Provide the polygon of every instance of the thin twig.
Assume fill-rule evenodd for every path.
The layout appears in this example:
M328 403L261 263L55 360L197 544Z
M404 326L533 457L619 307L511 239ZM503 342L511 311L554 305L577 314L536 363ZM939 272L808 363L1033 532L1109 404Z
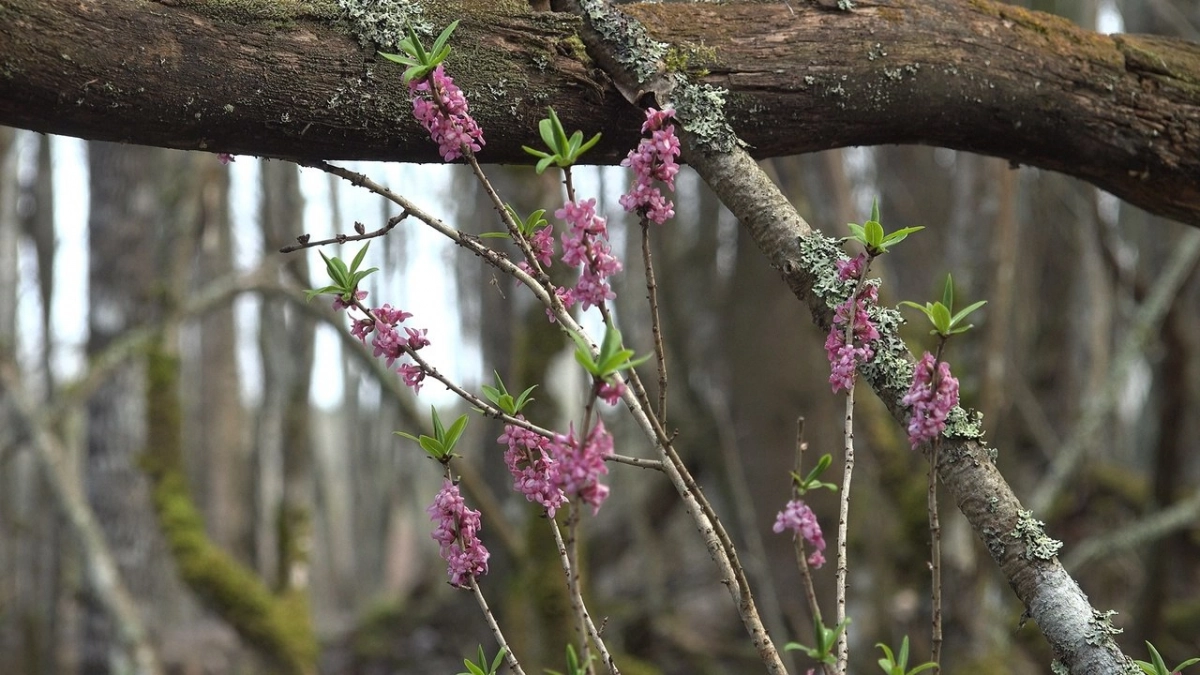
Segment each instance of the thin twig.
M663 471L663 464L661 460L647 459L615 454L611 454L605 457L605 460L645 469Z
M328 239L312 241L309 234L304 234L297 237L298 243L280 248L279 253L289 253L305 249L331 244L343 244L349 242L376 238L385 235L411 214L406 210L400 214L389 219L384 226L371 232L357 231L364 226L360 223L356 223L357 234L349 235L340 233Z
M474 575L469 575L470 586L490 628L500 648L505 651L505 661L514 675L525 675L518 660L506 640L504 635L494 617L479 587Z
M643 215L641 219L642 239L642 250L651 315L651 324L659 381L658 404L658 417L665 426L667 418L666 413L666 399L668 382L665 352L663 344L657 294L657 286L652 261L649 234L649 220Z
M938 675L940 668L941 654L943 638L942 618L941 557L940 524L937 495L938 468L941 440L941 434L937 434L932 443L928 479L928 514L931 539L931 558L930 562L931 580L931 662L935 664L932 670L933 675ZM936 349L930 380L930 389L935 395L938 390L939 371L938 367L947 339L942 337Z
M602 660L611 675L619 675L619 671L602 638L600 631L594 623L583 599L579 581L575 533L572 521L577 525L578 515L575 504L571 502L568 520L569 542L564 541L557 524L553 519L548 519L553 533L562 566L568 582L568 589L571 596L572 607L576 614L583 649L580 655L580 661L590 669L590 660L587 649L587 639L583 635L584 630L595 644Z

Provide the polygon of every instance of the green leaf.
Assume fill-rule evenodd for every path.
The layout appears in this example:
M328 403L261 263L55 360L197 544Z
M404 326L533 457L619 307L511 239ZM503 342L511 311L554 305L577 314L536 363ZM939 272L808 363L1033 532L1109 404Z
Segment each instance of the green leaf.
M592 353L592 348L589 342L581 335L571 330L569 334L575 342L577 347L575 354L576 359L584 369L594 376L600 376L600 374Z
M601 139L601 133L596 133L593 137L582 145L574 156L577 158L590 149Z
M950 323L952 327L959 323L964 318L971 313L986 304L988 301L978 301L954 315Z
M334 286L325 286L325 287L305 291L306 301L309 302L318 295L331 294L341 294L341 288Z
M507 651L507 647L501 647L491 665L489 671L489 675L493 675L498 670Z
M353 273L357 271L369 248L370 242L368 241L357 253L352 261L349 272Z
M948 273L944 288L942 303L948 309L953 307L953 289L952 276Z
M434 436L440 441L445 438L445 429L441 421L438 413L435 407L431 405L431 414L434 431Z
M420 64L425 65L429 65L429 58L420 39L410 24L407 28L408 37L405 41L401 43L402 47L406 41L412 53Z
M545 118L539 121L539 132L543 141L550 150L554 152L558 151L556 144L556 138L552 120L549 118ZM551 115L553 115L552 108Z
M381 52L377 52L379 56L381 56L390 61L407 66L420 65L410 57L402 55Z
M518 412L528 403L534 399L528 398L537 385L532 385L523 391L517 399L514 405L514 414Z
M469 419L467 415L463 414L454 421L446 432L443 441L444 446L447 452L451 452L464 431Z
M494 404L498 403L502 394L500 390L489 385L482 385L481 389L482 389L486 398Z
M538 162L535 168L537 174L540 175L545 171L548 166L556 160L556 156L547 156Z
M878 203L878 199L876 197L873 201L872 209L871 220L877 222L881 222L881 221Z
M904 228L888 234L883 238L883 244L885 247L889 247L903 241L908 235L924 229L924 226L919 226L913 227Z
M939 333L945 334L949 331L950 325L950 314L945 304L939 303L935 303L931 309L930 314L932 322Z
M445 28L442 32L436 39L431 49L435 55L434 59L439 62L446 57L443 55L439 57L443 51L447 54L449 53L449 47L445 46L448 40L459 24L459 20L455 20Z
M871 220L864 224L863 228L865 232L866 236L867 245L873 249L878 249L883 240L884 232L882 225L878 221Z
M488 232L477 235L481 238L500 238L509 239L512 237L506 232Z
M569 141L565 131L556 113L552 107L548 107L549 116L551 120L556 141L555 149L561 155L569 146Z
M534 156L541 158L553 158L553 155L531 147L529 146L522 145L523 150L528 153Z
M428 454L436 459L442 459L446 454L446 448L437 439L422 435L418 440L420 445Z
M860 225L853 223L847 223L848 227L850 228L855 239L866 244L867 238L864 228Z

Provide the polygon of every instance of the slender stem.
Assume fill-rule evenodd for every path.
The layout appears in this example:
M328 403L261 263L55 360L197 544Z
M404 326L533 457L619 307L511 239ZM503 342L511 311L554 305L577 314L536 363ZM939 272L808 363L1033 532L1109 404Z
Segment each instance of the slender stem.
M942 618L941 549L937 493L938 469L941 441L940 433L932 442L928 479L928 515L931 540L931 661L936 665L930 670L935 675L940 673L941 652L943 640ZM944 336L938 341L930 381L931 390L935 396L939 385L939 363L947 340Z
M794 540L797 563L802 579L805 595L814 624L819 626L822 621L821 612L804 549L804 537L795 536ZM794 469L797 475L802 475L803 454L807 449L807 443L804 439L805 418L801 416L797 420L797 431ZM798 490L793 482L793 498L798 498Z
M840 625L846 620L846 583L848 568L847 550L849 495L854 462L854 436L853 425L854 389L852 385L846 396L844 427L844 452L845 456L844 473L839 503L839 513L837 547L836 588L836 625ZM839 633L837 645L837 671L843 675L847 672L848 652L848 626Z
M470 586L483 613L486 621L494 636L500 648L505 650L505 661L513 675L524 675L524 671L512 650L508 644L485 599L473 574L469 576Z
M943 640L942 629L941 564L940 529L937 495L937 468L940 446L940 437L933 441L930 459L928 494L929 526L931 537L931 603L932 607L931 644L931 661L936 665L930 671L935 675L940 672L941 649Z
M591 666L588 656L587 635L591 638L600 654L600 658L611 675L621 675L599 631L587 610L580 588L578 568L575 526L578 522L578 515L574 502L569 506L568 527L568 541L564 541L558 526L552 519L548 519L550 523L560 557L560 561L567 579L572 605L578 623L577 627L580 632L580 640L583 647L580 656L581 662L586 663L590 672Z
M668 381L666 360L658 308L657 287L652 261L649 233L649 221L644 215L641 219L642 239L642 250L651 315L651 324L659 382L658 403L657 414L662 423L666 425L666 400Z

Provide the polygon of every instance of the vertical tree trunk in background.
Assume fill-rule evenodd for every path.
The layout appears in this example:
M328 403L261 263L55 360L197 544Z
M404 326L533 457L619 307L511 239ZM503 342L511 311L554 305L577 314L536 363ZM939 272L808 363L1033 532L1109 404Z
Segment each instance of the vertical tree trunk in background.
M313 497L309 399L313 346L313 328L309 322L285 310L280 304L267 301L262 306L259 342L263 368L263 399L258 428L260 478L259 521L256 527L260 570L279 588L305 592L309 583L309 555L311 550ZM262 193L261 218L266 255L278 255L277 250L303 233L303 200L299 187L299 169L292 163L264 161L260 164ZM309 276L305 256L296 254L288 261L287 272L291 279L307 284Z
M197 503L203 506L207 530L214 543L244 560L249 560L249 461L246 428L246 415L242 404L236 359L236 340L232 304L225 304L206 313L184 332L185 344L193 347L182 352L184 378L194 395L185 398L185 452L193 485L197 486ZM187 223L193 246L189 269L195 270L189 289L193 290L234 271L229 199L229 172L211 156L196 153L190 157L192 179L188 186L192 222Z
M146 443L145 367L139 359L117 368L111 378L101 385L87 404L87 453L85 473L89 498L119 567L166 662L209 663L219 656L205 645L197 607L181 583L151 507L149 483L137 465ZM162 150L94 142L88 150L90 196L89 237L89 356L99 353L124 331L155 318L171 283L169 279L180 229L175 214L186 177L186 155ZM130 665L117 653L108 618L89 607L85 619L80 668L84 674L120 673Z

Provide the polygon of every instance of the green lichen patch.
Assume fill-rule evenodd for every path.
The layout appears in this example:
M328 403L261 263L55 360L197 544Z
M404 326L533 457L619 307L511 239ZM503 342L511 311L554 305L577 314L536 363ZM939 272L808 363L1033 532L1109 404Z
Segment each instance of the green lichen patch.
M1030 510L1021 510L1018 514L1018 522L1009 535L1012 539L1022 541L1025 547L1024 557L1028 560L1050 560L1054 558L1062 547L1062 542L1049 537L1044 530L1044 523L1036 519Z
M668 45L653 39L644 26L638 21L612 8L601 0L581 0L580 5L589 23L606 42L614 48L617 61L632 72L639 81L646 81L658 74L661 62L667 54Z
M690 84L681 74L676 74L677 82L673 96L673 101L684 129L695 136L695 143L702 151L726 153L743 144L729 124L726 114L726 90L707 85Z

